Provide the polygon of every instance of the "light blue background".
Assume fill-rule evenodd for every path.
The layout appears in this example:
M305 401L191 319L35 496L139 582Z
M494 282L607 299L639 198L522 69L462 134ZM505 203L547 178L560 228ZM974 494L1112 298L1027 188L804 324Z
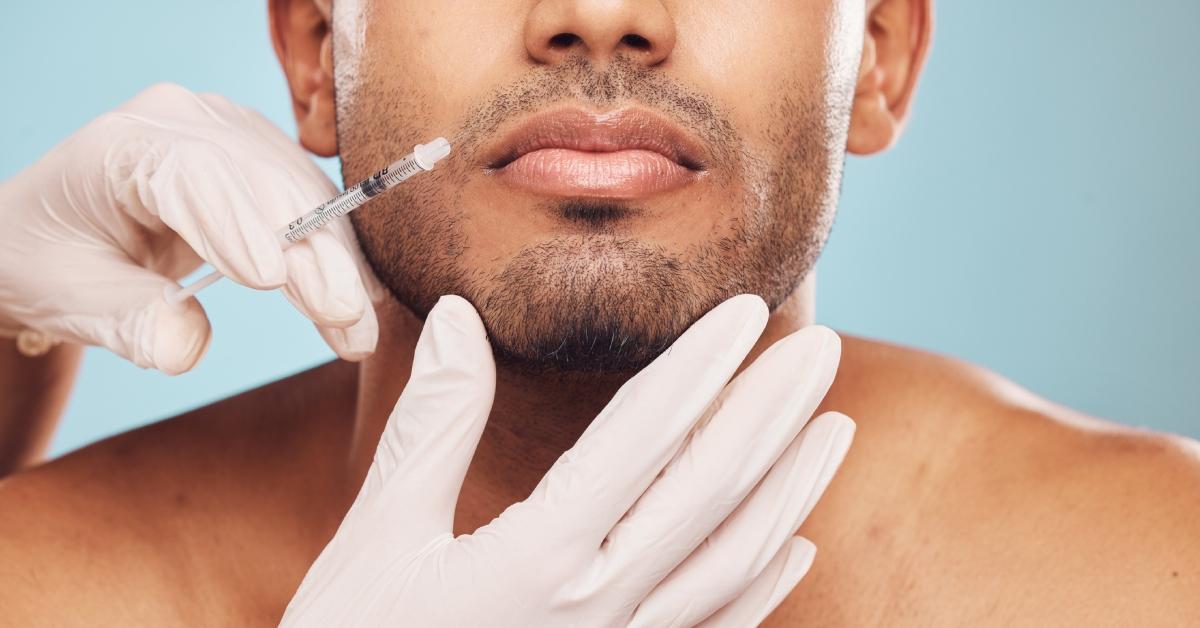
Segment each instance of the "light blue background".
M986 366L1046 397L1102 417L1200 437L1200 334L1196 326L1200 303L1200 147L1199 3L1194 0L1060 2L947 0L939 3L936 41L907 137L883 157L849 162L840 214L819 271L819 319L838 329L949 353ZM73 2L10 2L0 13L0 64L5 76L0 115L0 177L7 179L78 127L156 81L174 81L198 91L215 91L259 110L287 130L294 129L287 92L268 40L264 0ZM190 374L172 378L138 369L97 349L88 351L78 385L52 449L55 454L306 368L332 357L312 328L279 295L256 293L224 282L202 296L216 331L206 360ZM336 181L336 162L324 164Z

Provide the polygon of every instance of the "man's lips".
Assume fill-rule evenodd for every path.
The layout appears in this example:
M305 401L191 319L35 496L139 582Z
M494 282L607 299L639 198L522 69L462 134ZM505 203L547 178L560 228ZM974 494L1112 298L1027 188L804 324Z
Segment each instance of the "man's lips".
M600 114L572 108L536 115L502 138L486 158L488 172L504 183L536 193L557 196L620 198L638 198L679 188L700 179L704 173L699 145L674 124L642 109L626 109Z

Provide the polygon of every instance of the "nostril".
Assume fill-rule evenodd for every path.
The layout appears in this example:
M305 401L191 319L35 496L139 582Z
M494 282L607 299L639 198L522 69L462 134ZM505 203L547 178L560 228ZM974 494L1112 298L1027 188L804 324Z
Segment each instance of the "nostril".
M582 41L580 37L572 33L559 33L550 38L549 42L551 47L557 49L565 49L574 46L577 42Z
M621 39L622 43L632 48L639 50L646 51L651 48L651 43L646 38L636 34L626 34Z

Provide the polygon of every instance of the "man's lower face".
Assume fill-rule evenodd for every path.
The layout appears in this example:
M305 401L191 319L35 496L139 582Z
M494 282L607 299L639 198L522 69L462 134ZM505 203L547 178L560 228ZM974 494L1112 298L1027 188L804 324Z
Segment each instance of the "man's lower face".
M628 371L640 369L674 341L691 323L723 300L740 293L758 293L773 307L784 301L813 266L830 228L844 153L846 108L829 106L848 99L829 97L827 80L763 96L741 94L740 110L754 106L757 141L750 141L718 97L690 88L660 69L644 67L620 55L600 69L582 55L561 64L533 66L512 81L483 90L472 103L452 113L411 115L437 98L413 92L387 63L357 62L353 80L338 80L338 132L345 180L354 181L412 149L414 143L439 134L450 138L454 152L431 173L388 193L352 216L362 247L380 280L401 303L423 317L442 294L461 294L478 308L501 364L527 371Z

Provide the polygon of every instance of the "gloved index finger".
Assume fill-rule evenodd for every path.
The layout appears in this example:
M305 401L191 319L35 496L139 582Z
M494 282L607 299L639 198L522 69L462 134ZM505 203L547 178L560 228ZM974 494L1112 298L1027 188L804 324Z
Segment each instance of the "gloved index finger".
M525 505L543 506L557 518L555 529L568 535L593 534L597 545L647 488L681 445L692 428L729 380L761 334L769 314L764 302L754 295L743 295L727 300L695 323L662 355L622 387L571 450L565 453L543 478Z
M804 427L832 384L840 357L840 340L834 332L821 326L809 326L774 344L722 391L709 420L694 431L683 452L675 458L609 534L605 567L609 579L622 577L633 569L661 578L689 555L746 497Z

